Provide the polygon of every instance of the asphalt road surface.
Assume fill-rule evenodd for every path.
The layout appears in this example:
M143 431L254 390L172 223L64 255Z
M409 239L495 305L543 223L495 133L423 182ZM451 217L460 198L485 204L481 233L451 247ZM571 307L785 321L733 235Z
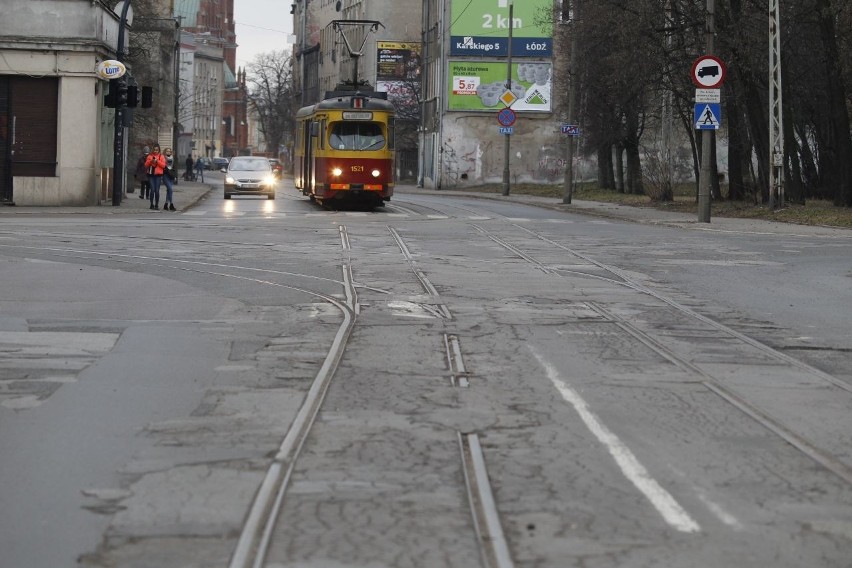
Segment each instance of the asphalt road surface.
M275 200L251 197L223 200L219 190L186 211L137 215L33 214L0 217L0 566L360 568L449 567L850 567L852 531L852 235L847 231L729 231L644 225L510 203L422 192L399 194L385 207L372 211L320 209L283 181Z

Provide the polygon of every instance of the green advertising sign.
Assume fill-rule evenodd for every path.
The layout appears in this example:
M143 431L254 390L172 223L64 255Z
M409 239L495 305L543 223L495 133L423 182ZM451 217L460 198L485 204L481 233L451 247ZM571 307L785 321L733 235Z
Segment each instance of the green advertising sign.
M553 7L552 0L453 0L451 8L451 55L467 55L506 56L510 27L513 35L512 50L513 56L528 57L548 57L552 55L552 25L540 22L549 20ZM512 15L510 24L509 11L512 3Z
M511 94L507 93L506 82L507 67L505 63L497 62L481 62L449 61L448 111L483 111L498 110L509 106L516 111L528 111L551 112L552 67L549 62L519 63L512 63L512 83Z

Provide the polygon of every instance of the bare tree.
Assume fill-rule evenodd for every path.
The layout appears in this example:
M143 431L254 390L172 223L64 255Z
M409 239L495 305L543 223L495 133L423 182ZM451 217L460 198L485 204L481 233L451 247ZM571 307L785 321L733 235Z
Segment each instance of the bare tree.
M260 53L247 67L248 98L259 119L259 129L265 140L267 148L278 154L278 147L290 141L294 129L297 97L294 88L290 56L285 50Z

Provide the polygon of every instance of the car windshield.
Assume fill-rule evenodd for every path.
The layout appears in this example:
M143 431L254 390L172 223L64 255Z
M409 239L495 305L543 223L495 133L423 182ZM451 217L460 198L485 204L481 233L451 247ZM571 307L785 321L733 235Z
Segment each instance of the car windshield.
M268 171L270 168L268 161L265 159L238 159L236 158L231 160L229 167L230 170L253 171Z
M377 123L369 122L362 123L356 122L335 122L332 125L329 141L332 148L339 150L355 150L359 151L368 150L377 150L385 147L385 138L382 132L381 126Z

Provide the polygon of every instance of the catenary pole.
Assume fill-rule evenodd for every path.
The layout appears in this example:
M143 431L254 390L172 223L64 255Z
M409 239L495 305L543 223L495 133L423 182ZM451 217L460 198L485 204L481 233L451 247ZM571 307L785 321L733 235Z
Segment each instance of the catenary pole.
M780 29L780 0L769 0L769 138L770 158L769 167L769 209L776 209L784 206L784 143L783 120L782 93Z

